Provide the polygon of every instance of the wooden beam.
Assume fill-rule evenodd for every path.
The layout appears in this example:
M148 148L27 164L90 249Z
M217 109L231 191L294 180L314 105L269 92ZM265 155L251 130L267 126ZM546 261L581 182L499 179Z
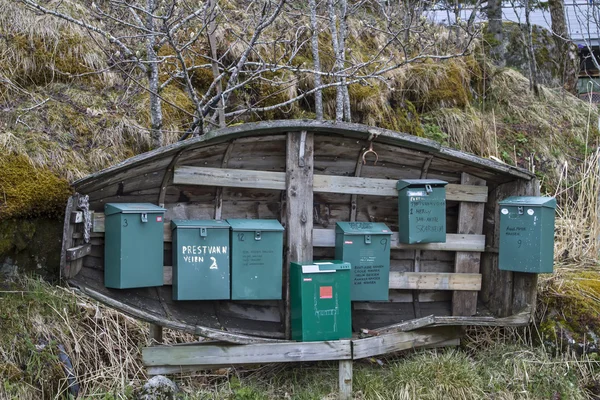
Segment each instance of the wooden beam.
M142 360L144 365L148 367L163 366L195 366L200 367L210 365L240 365L261 363L288 362L322 361L329 360L352 360L351 340L340 340L338 341L314 342L298 342L260 343L242 346L229 344L221 344L213 345L205 344L176 346L159 346L142 348Z
M448 327L448 329L432 328L421 329L409 332L400 332L388 334L357 340L353 340L353 360L369 357L420 347L431 345L447 341L455 338L459 336L459 330L453 327Z
M85 244L70 248L66 250L66 260L68 261L72 261L77 260L84 257L89 254L90 254L92 247L92 245L88 243L89 244Z
M269 173L271 174L279 174L278 180L283 177L285 183L286 199L286 258L284 268L284 317L285 337L289 339L291 334L290 295L289 267L291 262L311 262L313 257L313 188L314 156L314 134L303 132L299 134L291 132L287 135L286 150L286 173Z
M275 190L285 190L286 174L282 172L260 171L236 169L181 166L175 168L173 183L184 185L219 186ZM326 175L314 175L313 189L314 193L332 193L398 197L396 186L397 180ZM450 201L487 202L487 187L472 185L466 185L448 184L446 188L446 198Z
M482 234L485 204L483 203L473 203L461 202L459 205L458 230L457 234ZM477 291L461 291L453 293L452 308L452 315L467 316L474 315L477 311ZM481 253L477 252L457 252L455 260L455 273L480 273L480 267ZM486 181L463 172L461 176L461 184L466 185L477 185L482 187L486 187Z
M70 222L73 224L76 224L83 223L84 218L83 217L83 212L81 211L75 211L71 212Z
M352 360L339 360L339 400L351 400L352 398L353 369L353 365Z
M481 289L481 284L482 276L478 274L463 273L465 274L451 273L402 272L390 271L390 281L389 285L390 289L427 290L462 290L477 291Z
M399 250L413 250L417 249L424 250L455 251L460 251L483 252L485 249L485 235L447 234L445 243L408 244L398 243L398 233L393 233L391 237L390 249ZM335 247L335 229L314 229L312 234L313 240L313 247ZM103 221L95 229L103 231L93 233L91 237L103 237L104 227L103 223L104 219L104 214L98 213L94 213L94 220ZM164 242L172 242L172 231L167 223L164 232ZM80 237L80 234L75 233L72 237Z
M406 244L398 243L398 235L395 231L391 237L390 249L409 250L414 250L418 249L423 250L458 251L472 251L483 252L485 248L485 237L481 235L447 234L445 243ZM313 237L313 246L318 247L335 247L335 230L331 229L315 229Z

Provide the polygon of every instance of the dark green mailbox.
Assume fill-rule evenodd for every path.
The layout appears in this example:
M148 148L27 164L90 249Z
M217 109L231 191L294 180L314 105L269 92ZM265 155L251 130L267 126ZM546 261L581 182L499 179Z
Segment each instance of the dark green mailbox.
M351 322L350 277L351 266L349 262L335 261L315 261L311 263L291 263L290 282L292 339L299 341L315 341L336 340L344 338L351 338L352 333Z
M399 242L408 244L446 242L446 188L447 182L434 179L405 179L397 182L398 195L399 233L398 231Z
M556 200L551 197L519 197L513 196L499 202L500 208L499 262L499 269L522 272L537 273L553 273L554 240L554 228Z
M229 253L230 248L229 235L229 225L226 221L218 220L173 220L171 224L173 231L173 300L219 300L230 299L230 276Z
M282 299L283 240L283 226L276 220L227 219L231 229L231 300L253 300Z
M149 203L107 203L105 207L105 241L104 274L106 287L119 289L158 286L163 286L163 251L164 229L163 217L165 209Z
M350 263L352 267L351 274L351 301L387 301L389 297L390 244L391 238L391 231L384 223L359 222L336 222L336 237L335 258Z

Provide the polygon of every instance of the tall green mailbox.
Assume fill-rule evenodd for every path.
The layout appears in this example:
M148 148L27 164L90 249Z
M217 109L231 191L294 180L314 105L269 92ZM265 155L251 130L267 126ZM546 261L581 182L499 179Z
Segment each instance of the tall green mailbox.
M519 197L513 196L499 202L500 208L499 264L499 269L504 270L533 273L553 273L554 240L554 228L556 200L551 197Z
M128 288L163 286L163 248L164 228L163 217L165 209L149 203L107 203L105 207L105 241L104 274L106 287L123 289Z
M315 261L311 263L291 263L290 281L292 339L299 341L314 341L335 340L345 338L351 338L352 333L351 322L350 277L351 264L346 262L334 260L335 261Z
M408 244L446 242L446 188L447 182L434 179L406 179L398 181L397 185L398 193L398 208L399 242Z
M231 300L257 300L278 299L282 298L283 241L283 226L276 220L266 220L228 219L227 221L231 227Z
M171 224L173 231L173 300L219 300L230 299L229 230L229 224L221 220L173 220Z
M392 231L383 223L360 222L336 222L336 237L335 258L350 263L352 267L351 274L351 301L387 301L389 297L390 244Z

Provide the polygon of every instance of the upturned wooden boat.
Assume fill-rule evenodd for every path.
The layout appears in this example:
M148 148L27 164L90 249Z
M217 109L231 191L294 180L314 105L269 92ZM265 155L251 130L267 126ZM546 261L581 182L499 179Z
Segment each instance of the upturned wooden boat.
M400 179L431 178L447 181L447 239L445 243L418 244L412 245L398 243L396 234L392 236L389 302L353 302L353 329L386 330L426 318L429 325L523 325L530 321L534 309L537 275L497 270L498 201L511 195L539 195L538 183L533 174L525 170L444 147L433 141L409 135L357 124L294 120L246 124L222 129L137 156L73 183L76 194L67 203L63 240L62 275L70 284L89 296L135 317L159 325L227 342L250 343L285 339L289 334L288 267L290 261L334 258L334 225L338 221L382 221L397 233L398 227L396 182ZM284 297L281 301L173 301L171 290L171 219L218 219L222 218L258 218L279 220L285 228ZM138 289L109 289L104 286L103 264L104 244L103 209L108 202L138 202L158 204L166 208L164 242L164 286Z

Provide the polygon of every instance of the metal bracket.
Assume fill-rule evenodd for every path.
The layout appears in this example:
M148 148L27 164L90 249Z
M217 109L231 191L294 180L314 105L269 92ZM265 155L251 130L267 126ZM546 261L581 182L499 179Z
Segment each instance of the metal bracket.
M254 237L255 241L260 241L261 239L261 231L255 231L255 235Z
M207 235L207 228L205 227L200 227L200 237L206 237Z
M427 184L425 185L425 189L427 193L427 194L431 194L433 191L431 185Z
M369 144L369 149L365 151L362 155L362 160L363 164L366 164L366 158L365 158L367 154L372 153L375 155L375 160L373 165L377 165L376 164L378 160L378 155L373 149L373 143L372 140Z
M141 222L143 223L147 223L148 221L148 214L146 213L141 213Z
M364 240L366 245L367 244L371 244L371 235L369 234L370 235L365 235Z
M519 215L523 215L524 213L524 207L522 206L518 206L518 213Z

